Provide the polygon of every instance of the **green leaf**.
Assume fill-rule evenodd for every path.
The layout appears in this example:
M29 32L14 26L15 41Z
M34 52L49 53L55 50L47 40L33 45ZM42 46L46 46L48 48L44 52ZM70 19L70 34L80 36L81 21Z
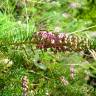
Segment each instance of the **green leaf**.
M47 66L46 65L41 63L38 63L34 65L38 66L37 67L43 70L46 70L47 68Z

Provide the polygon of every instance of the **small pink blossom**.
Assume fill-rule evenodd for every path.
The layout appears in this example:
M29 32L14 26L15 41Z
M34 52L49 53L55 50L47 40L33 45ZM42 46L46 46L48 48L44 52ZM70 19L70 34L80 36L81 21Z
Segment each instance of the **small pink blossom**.
M42 34L42 38L45 39L47 38L47 32L43 32Z
M57 36L61 39L66 35L63 33L61 33Z
M55 40L53 39L51 39L51 43L54 44L55 42Z

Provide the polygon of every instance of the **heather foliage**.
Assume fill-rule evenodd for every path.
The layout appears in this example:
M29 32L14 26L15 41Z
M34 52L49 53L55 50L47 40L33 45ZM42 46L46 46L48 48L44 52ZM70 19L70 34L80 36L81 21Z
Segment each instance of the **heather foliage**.
M95 21L96 15L96 0L82 0L0 0L0 96L72 96L70 95L77 96L96 96L96 31L96 19Z

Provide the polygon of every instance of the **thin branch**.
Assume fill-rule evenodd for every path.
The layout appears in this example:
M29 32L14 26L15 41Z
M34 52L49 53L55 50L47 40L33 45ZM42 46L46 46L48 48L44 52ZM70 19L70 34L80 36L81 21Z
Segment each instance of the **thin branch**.
M71 34L76 33L84 31L86 31L95 27L96 27L96 25L83 29L72 32L68 33Z

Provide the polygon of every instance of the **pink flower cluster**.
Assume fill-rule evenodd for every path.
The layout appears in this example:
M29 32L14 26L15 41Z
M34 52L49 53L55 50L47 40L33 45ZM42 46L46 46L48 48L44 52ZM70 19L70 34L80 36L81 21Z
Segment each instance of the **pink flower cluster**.
M67 38L68 36L63 33L56 34L51 32L41 31L37 33L37 36L39 39L37 46L37 48L43 49L46 50L49 48L50 48L54 51L56 52L59 51L63 51L68 50L67 45L66 47L67 42Z
M22 79L22 86L23 96L27 96L28 94L28 81L29 83L27 76L23 76Z
M37 33L36 36L35 40L37 41L36 44L37 44L37 48L42 49L44 49L46 52L49 47L52 51L56 52L60 51L58 52L62 51L64 52L65 51L77 51L88 50L86 49L90 48L90 44L89 40L88 40L85 38L80 38L76 35L72 34L69 35L64 33L54 33L45 31L41 31Z

